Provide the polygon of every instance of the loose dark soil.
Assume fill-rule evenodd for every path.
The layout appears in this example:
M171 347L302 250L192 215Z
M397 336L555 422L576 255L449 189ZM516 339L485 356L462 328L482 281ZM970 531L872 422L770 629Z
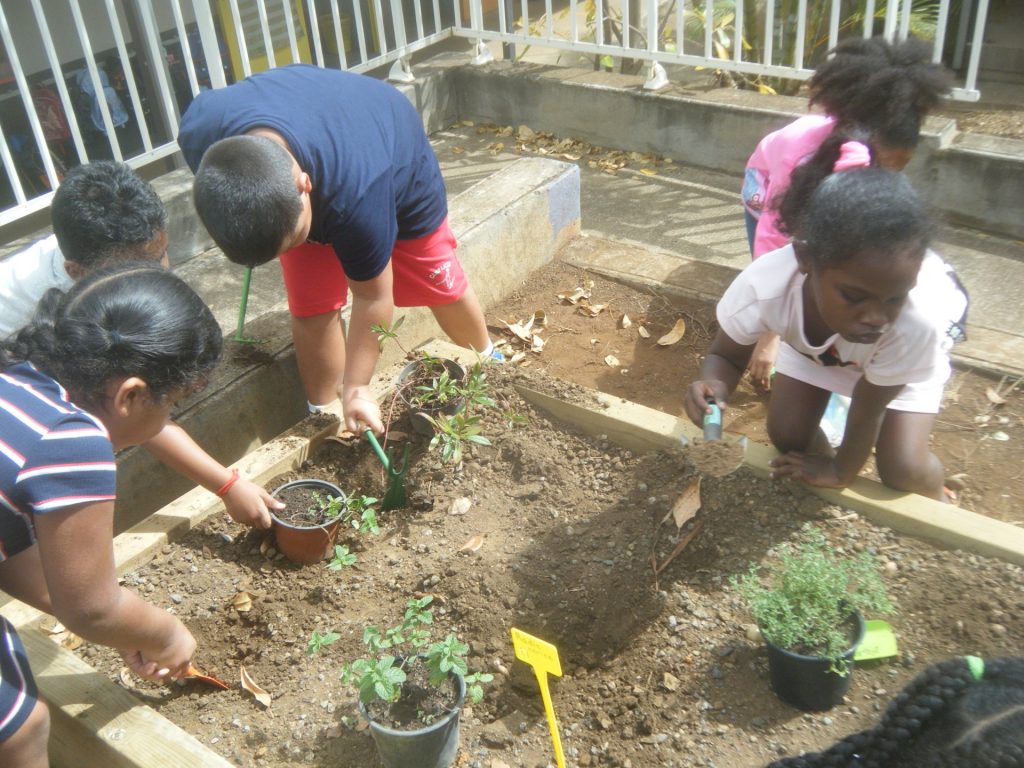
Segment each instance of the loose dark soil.
M275 515L283 522L296 527L317 527L327 521L327 516L324 507L328 502L328 495L324 490L293 486L279 490L275 495L277 499L286 505L285 509Z
M219 516L163 550L151 564L124 577L149 600L179 614L198 639L197 666L229 681L237 681L241 665L274 699L266 709L240 688L220 692L195 681L163 687L135 681L136 694L212 748L243 766L376 766L373 744L357 717L354 690L339 681L340 665L361 655L363 627L396 625L411 597L434 595L436 638L453 631L471 645L470 668L496 674L483 702L463 711L460 766L533 768L555 764L533 673L514 660L508 629L517 627L557 645L565 674L551 684L568 766L751 768L784 754L825 746L838 737L871 724L895 693L928 663L966 652L988 657L1018 653L1024 626L1021 568L932 545L870 524L855 513L825 503L799 485L757 478L745 469L701 480L698 515L677 529L672 511L680 497L693 492L698 473L683 450L640 455L551 419L519 398L517 383L577 402L591 401L566 378L676 413L683 385L693 375L713 330L711 308L625 288L556 264L535 277L491 319L522 320L545 309L547 345L526 366L492 365L487 375L501 407L486 411L482 427L492 446L470 446L462 467L444 466L396 412L395 429L411 434L410 508L382 514L380 537L346 536L358 563L341 572L286 563L266 538ZM728 581L796 537L808 522L822 529L835 552L876 554L898 612L889 618L899 638L900 656L858 667L847 700L829 713L803 714L783 704L769 692L764 648ZM1021 437L1017 392L995 407L983 393L996 382L957 372L957 397L941 416L952 428L936 432L936 448L947 462L964 444L971 452L951 468L965 474L963 502L979 506L1003 493L1022 498L1013 472L1021 457L993 460ZM362 438L329 443L297 474L333 480L346 491L380 495L385 483L377 461ZM757 433L763 397L745 389L726 418L726 429ZM608 305L597 317L583 316L554 296L593 279L592 302ZM112 652L86 645L79 652L116 680L123 665ZM342 638L313 657L305 652L312 632L337 632ZM655 343L681 316L687 320L687 335L669 348ZM1011 440L980 439L994 429L974 422L977 415L1010 418L999 427ZM620 329L622 312L632 317L632 327Z

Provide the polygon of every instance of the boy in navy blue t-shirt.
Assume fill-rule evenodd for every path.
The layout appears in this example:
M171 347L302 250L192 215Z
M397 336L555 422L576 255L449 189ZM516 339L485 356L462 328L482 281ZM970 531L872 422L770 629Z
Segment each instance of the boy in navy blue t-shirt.
M395 306L429 306L444 331L457 343L489 355L492 351L483 313L454 253L456 242L447 222L446 195L440 169L417 112L396 88L370 77L305 65L292 65L263 72L228 87L199 94L183 117L177 142L196 176L194 190L197 210L211 235L232 262L254 267L280 256L287 291L299 370L310 404L328 404L341 394L347 429L356 431L362 423L382 432L380 410L368 385L380 352L372 326L390 324ZM353 301L347 344L338 311L345 304L347 287L352 289Z

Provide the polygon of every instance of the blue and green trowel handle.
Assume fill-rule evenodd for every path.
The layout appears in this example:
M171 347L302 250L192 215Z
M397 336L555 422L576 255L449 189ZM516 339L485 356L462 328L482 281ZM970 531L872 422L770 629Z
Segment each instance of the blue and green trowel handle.
M703 420L703 436L705 440L717 440L722 438L722 414L721 409L713 396L707 395L704 399L709 408L705 413Z

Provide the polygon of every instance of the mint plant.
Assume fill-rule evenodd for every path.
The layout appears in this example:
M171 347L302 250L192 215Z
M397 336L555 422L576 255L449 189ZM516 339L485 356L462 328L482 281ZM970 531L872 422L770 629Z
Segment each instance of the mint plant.
M307 646L307 655L313 655L319 652L325 647L332 644L340 639L340 634L333 632L322 633L314 631L309 640Z
M468 645L458 640L454 633L450 633L440 642L430 643L430 628L433 624L433 613L429 607L433 599L428 595L421 598L409 600L402 621L399 625L382 630L378 625L365 627L362 639L369 655L345 664L342 669L342 681L355 686L359 693L360 701L365 705L377 700L393 703L401 698L408 668L414 663L423 663L428 671L428 680L431 685L439 686L453 674L461 675L467 684L467 697L474 702L480 701L484 694L483 685L492 681L494 676L486 673L469 673L466 657L469 650Z
M348 546L339 545L335 545L334 550L334 554L332 558L328 563L326 567L331 570L341 570L347 567L354 565L357 560L357 556L349 551Z
M379 526L374 505L378 502L377 498L368 496L351 494L344 496L331 496L313 492L311 497L316 507L310 509L311 513L315 509L321 511L324 517L330 521L340 517L343 524L349 525L361 534L379 534Z

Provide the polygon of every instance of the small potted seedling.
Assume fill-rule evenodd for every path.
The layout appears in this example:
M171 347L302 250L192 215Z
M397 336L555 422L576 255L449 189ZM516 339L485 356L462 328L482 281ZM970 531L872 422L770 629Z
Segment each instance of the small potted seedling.
M361 533L379 533L374 505L378 499L360 495L348 495L337 486L326 481L311 479L301 479L286 483L273 491L272 495L286 504L285 509L272 513L273 525L278 548L288 559L301 564L317 563L335 554L335 542L342 527L349 525Z
M452 360L425 355L408 364L400 373L398 379L398 394L409 407L410 419L415 432L425 435L435 434L432 419L458 414L466 408L466 399L462 386L468 376L464 367Z
M767 647L771 686L780 699L802 710L821 711L829 709L840 702L850 686L854 654L864 635L863 611L889 613L892 608L875 559L867 552L854 557L841 557L829 549L824 534L810 526L799 544L785 547L760 570L755 564L746 574L731 579L732 585L751 611Z
M466 657L469 649L453 632L438 642L431 642L430 628L433 624L430 595L408 601L402 624L383 631L377 626L367 626L362 634L367 655L343 666L342 680L355 686L358 691L360 712L367 720L381 759L386 768L446 768L454 761L459 747L459 716L464 699L477 702L483 698L483 686L494 678L489 673L469 673Z
M398 396L408 405L412 427L420 435L434 435L434 426L431 420L460 413L466 408L467 402L480 402L480 397L487 398L482 389L484 379L479 361L471 374L456 361L421 353L410 361L399 374L397 382ZM404 320L402 316L392 326L372 325L382 351L388 339L394 341L408 357L415 357L400 344L397 332Z

